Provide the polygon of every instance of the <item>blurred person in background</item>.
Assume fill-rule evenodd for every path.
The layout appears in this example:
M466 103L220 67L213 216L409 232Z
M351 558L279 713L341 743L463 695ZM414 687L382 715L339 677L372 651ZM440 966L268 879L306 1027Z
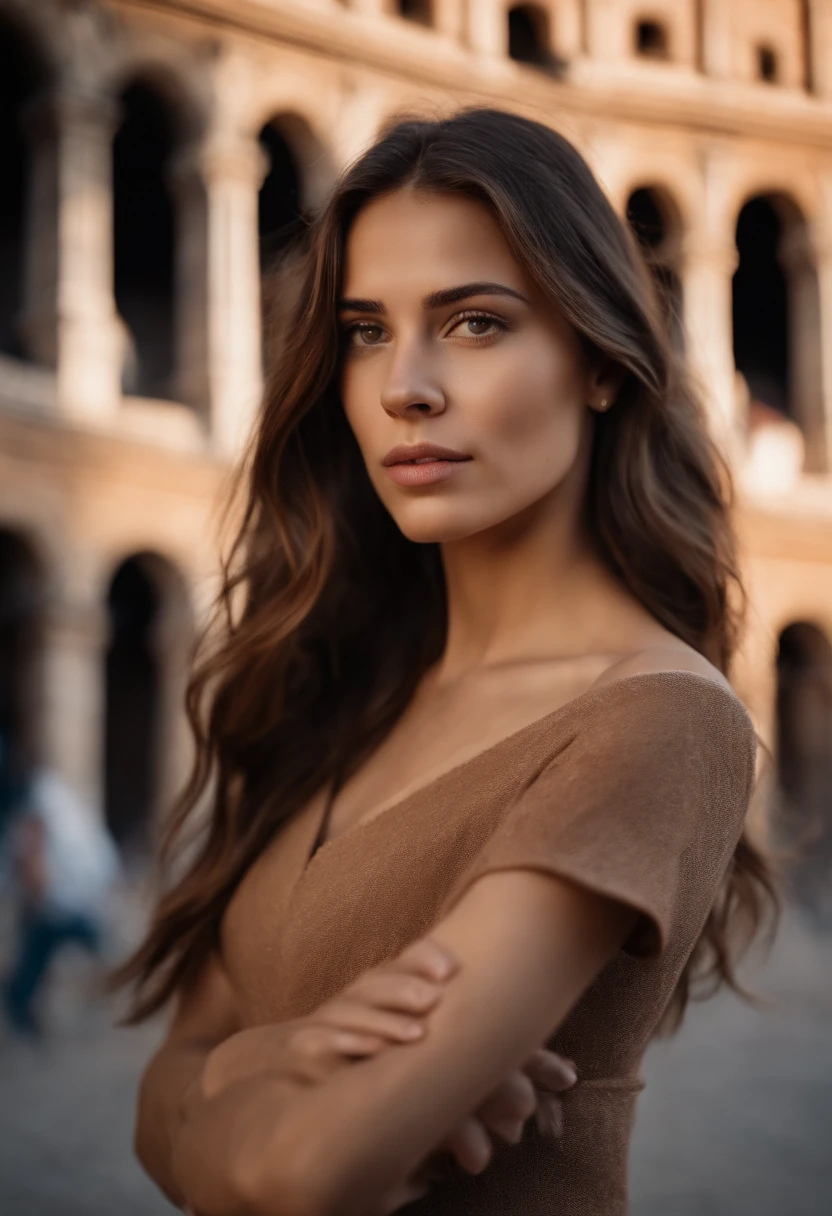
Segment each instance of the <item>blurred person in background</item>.
M348 168L303 239L292 301L244 478L247 496L215 623L187 697L198 750L191 780L167 830L167 882L145 940L116 978L137 983L136 1021L175 1001L172 1025L142 1078L135 1141L141 1162L173 1202L203 1216L384 1215L414 1201L413 1216L541 1216L553 1212L623 1216L640 1064L651 1037L678 1027L698 981L736 988L735 961L778 899L769 860L745 830L757 754L754 724L728 681L743 606L726 471L684 367L673 350L655 284L634 239L576 149L554 130L513 113L477 108L440 120L400 120ZM529 1121L541 1088L564 1092L558 1143Z
M0 894L4 893L13 881L14 864L13 857L13 826L25 793L25 783L20 777L12 760L11 732L0 723Z
M56 772L45 770L35 772L20 794L11 832L13 869L19 895L19 928L16 953L2 987L3 1007L12 1030L37 1037L43 1030L36 1006L54 956L69 946L80 946L95 956L100 955L107 926L110 893L120 870L117 849L102 821Z

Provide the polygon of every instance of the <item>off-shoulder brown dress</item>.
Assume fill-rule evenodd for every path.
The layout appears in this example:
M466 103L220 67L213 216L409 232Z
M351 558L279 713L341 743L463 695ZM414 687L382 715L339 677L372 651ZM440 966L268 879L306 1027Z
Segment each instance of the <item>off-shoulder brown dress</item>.
M542 1137L531 1119L518 1146L498 1144L487 1169L477 1176L460 1171L406 1209L417 1216L623 1216L627 1209L627 1159L644 1051L699 936L741 833L754 782L756 735L749 715L737 697L713 679L683 670L637 674L593 688L312 852L323 822L321 809L292 818L246 875L224 916L222 954L248 1025L304 1016L366 969L394 956L440 921L474 880L485 872L520 867L556 874L631 905L641 913L635 929L546 1045L577 1061L579 1082L565 1097L563 1138Z

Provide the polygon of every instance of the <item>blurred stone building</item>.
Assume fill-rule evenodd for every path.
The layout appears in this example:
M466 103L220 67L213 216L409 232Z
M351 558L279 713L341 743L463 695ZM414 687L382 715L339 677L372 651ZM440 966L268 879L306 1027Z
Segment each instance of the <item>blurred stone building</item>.
M513 5L507 0L0 0L0 728L16 764L35 754L55 765L104 811L120 840L138 839L178 779L186 755L179 706L190 638L210 595L215 546L214 500L255 411L261 384L261 274L297 211L321 201L338 171L372 139L383 117L406 106L436 115L468 101L512 108L557 127L582 149L618 210L633 226L662 285L676 332L704 386L715 432L729 452L741 489L740 520L753 609L736 683L778 756L782 789L809 829L829 833L832 763L832 0L559 0Z

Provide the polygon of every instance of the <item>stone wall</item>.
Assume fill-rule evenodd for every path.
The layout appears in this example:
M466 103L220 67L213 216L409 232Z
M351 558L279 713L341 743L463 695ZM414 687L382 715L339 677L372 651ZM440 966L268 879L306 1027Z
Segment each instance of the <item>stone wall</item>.
M441 0L405 7L419 20L406 20L393 0L200 0L175 2L0 0L0 26L31 49L34 69L13 101L25 145L25 204L19 242L21 281L15 324L20 348L0 357L0 527L24 537L39 559L45 598L39 719L43 754L96 802L101 803L103 659L108 639L107 589L121 562L138 556L161 597L157 641L166 690L159 802L178 780L181 734L176 707L187 639L211 598L216 495L249 428L261 391L258 195L270 167L262 131L276 131L296 166L303 206L321 202L339 170L365 147L388 115L406 108L439 115L467 102L508 107L557 127L581 149L622 216L637 191L648 192L664 222L654 260L676 278L685 346L702 386L714 432L732 462L741 491L741 527L753 609L736 679L767 740L776 744L776 665L779 633L795 621L832 631L832 3L826 0L557 0L515 7L502 0ZM129 395L129 335L114 292L113 149L135 84L153 93L171 123L164 178L174 224L172 376L164 400ZM773 416L756 407L734 367L732 280L738 265L737 224L746 202L763 199L781 228L777 256L789 299L789 409Z

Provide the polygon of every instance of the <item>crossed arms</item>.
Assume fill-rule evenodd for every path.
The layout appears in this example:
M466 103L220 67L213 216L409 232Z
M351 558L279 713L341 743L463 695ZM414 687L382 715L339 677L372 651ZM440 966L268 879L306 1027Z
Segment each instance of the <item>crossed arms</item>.
M429 936L447 948L462 964L430 1018L430 1033L421 1041L355 1062L312 1089L299 1090L268 1108L252 1088L247 1108L245 1086L238 1091L239 1109L268 1122L269 1134L262 1157L269 1177L260 1180L275 1196L275 1206L252 1206L250 1211L279 1216L365 1216L389 1189L408 1178L465 1115L474 1110L500 1081L547 1040L631 932L638 914L632 909L547 873L514 868L479 876ZM207 1051L237 1029L220 980L213 978L182 1007L167 1043L148 1069L143 1087L137 1138L139 1157L174 1201L179 1202L168 1143L171 1128L171 1099L197 1077Z

